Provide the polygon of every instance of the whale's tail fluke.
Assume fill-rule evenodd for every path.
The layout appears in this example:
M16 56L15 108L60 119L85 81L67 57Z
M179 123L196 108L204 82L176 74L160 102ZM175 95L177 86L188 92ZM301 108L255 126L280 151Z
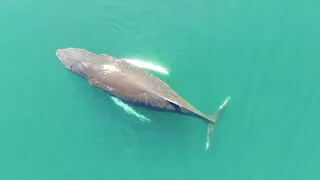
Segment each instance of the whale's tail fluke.
M221 113L225 108L226 104L229 102L230 98L229 96L218 109L215 114L211 115L209 115L209 117L212 122L211 121L208 125L207 135L206 150L210 147L210 143L212 135L214 131L216 122L218 119Z

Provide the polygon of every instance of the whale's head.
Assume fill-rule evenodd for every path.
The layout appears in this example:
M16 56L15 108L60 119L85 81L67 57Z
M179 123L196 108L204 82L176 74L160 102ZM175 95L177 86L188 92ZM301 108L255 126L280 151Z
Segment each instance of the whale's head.
M85 50L77 48L67 48L63 49L60 49L56 50L56 55L60 60L64 66L72 72L84 78L87 78L89 70L89 69L92 65L92 59L95 55Z

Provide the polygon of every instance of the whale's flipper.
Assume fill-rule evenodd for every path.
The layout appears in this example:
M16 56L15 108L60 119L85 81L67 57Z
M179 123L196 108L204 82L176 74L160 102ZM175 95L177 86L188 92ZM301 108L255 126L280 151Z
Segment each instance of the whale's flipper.
M212 119L212 123L209 123L208 125L207 136L206 151L209 148L211 139L213 133L215 128L215 124L219 117L221 113L225 108L226 105L230 99L230 97L228 97L224 102L218 109L215 114L211 115L209 115L210 119L211 121Z

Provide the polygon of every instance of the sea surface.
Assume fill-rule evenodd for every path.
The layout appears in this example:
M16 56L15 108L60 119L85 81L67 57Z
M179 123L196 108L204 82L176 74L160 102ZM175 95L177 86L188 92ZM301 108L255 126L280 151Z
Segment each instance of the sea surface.
M0 180L7 180L152 180L320 180L320 10L320 0L275 0L266 1L244 0L175 0L169 1L125 0L58 0L52 1L30 0L0 0L0 83ZM148 63L162 68L149 71L167 83L189 102L205 114L213 114L225 99L230 96L230 101L218 122L209 149L205 150L207 123L197 118L134 107L112 98L100 90L89 85L87 81L68 71L54 54L57 49L69 47L83 48L97 54L105 53L119 58Z

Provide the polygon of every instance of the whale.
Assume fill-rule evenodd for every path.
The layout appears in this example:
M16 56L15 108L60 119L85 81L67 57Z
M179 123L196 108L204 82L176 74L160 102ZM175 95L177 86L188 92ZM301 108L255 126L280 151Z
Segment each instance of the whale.
M90 85L100 89L109 95L129 104L155 110L176 113L194 117L202 120L207 123L207 136L206 149L210 148L210 140L214 131L217 121L231 97L227 97L224 102L220 105L214 113L210 114L205 114L193 106L182 97L166 83L152 73L145 69L134 65L122 59L106 54L97 54L81 48L67 47L69 48L61 48L56 50L56 55L61 62L68 70L87 81Z

